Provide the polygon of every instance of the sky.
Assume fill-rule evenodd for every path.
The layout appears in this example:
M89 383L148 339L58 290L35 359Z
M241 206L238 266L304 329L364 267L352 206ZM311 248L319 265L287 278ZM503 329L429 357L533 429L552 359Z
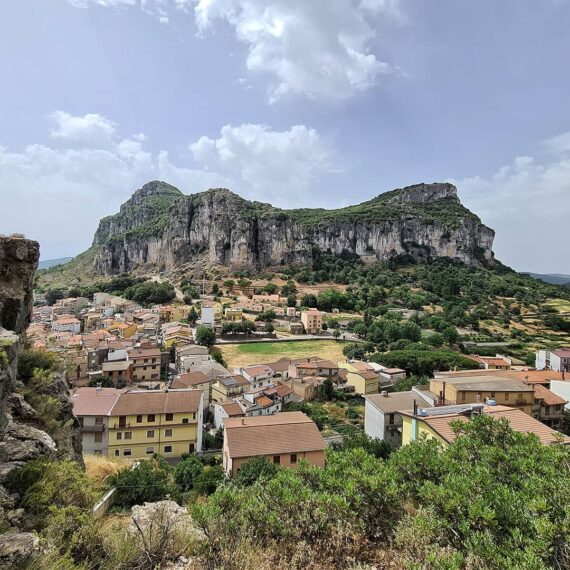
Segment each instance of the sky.
M18 232L40 241L42 260L75 255L90 246L99 218L112 213L143 183L160 178L188 194L214 187L228 187L242 196L286 207L339 207L367 200L387 190L421 182L450 181L457 185L461 201L497 232L494 249L499 260L520 271L570 273L569 221L570 211L570 0L216 0L3 0L0 11L0 233Z

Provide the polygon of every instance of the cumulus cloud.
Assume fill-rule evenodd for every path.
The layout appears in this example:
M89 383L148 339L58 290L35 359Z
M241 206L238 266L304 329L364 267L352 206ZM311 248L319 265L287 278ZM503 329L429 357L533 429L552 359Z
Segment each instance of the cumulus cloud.
M219 22L227 22L234 30L237 39L248 47L246 64L249 71L268 75L270 83L268 90L270 100L274 102L287 94L300 94L310 98L345 99L376 84L381 76L396 71L393 66L381 60L373 51L372 42L383 19L400 19L399 0L69 0L72 6L86 8L92 5L114 7L137 6L163 23L168 24L173 13L193 14L200 35L204 36Z
M263 125L225 126L216 141L204 136L191 145L191 154L186 161L172 159L164 149L154 154L145 149L146 136L141 133L130 136L122 136L116 124L101 115L93 114L74 116L61 110L49 115L54 124L51 135L54 144L31 144L17 152L0 146L0 188L4 188L0 213L0 232L20 232L40 241L44 258L72 255L88 247L99 219L116 211L134 190L149 180L160 179L175 185L186 193L199 192L211 187L228 187L250 198L260 198L283 193L295 197L328 166L329 151L316 132L303 126L296 126L287 131L275 132Z
M392 70L389 64L378 59L369 46L376 33L369 15L384 12L392 12L396 4L395 0L364 0L359 3L352 0L314 0L198 0L195 9L195 17L199 30L203 33L211 27L215 20L225 20L234 28L238 40L249 46L247 66L250 71L270 73L275 79L270 88L270 97L273 102L288 93L298 93L314 98L323 97L335 99L342 99L369 88L377 82L379 76Z
M272 200L275 204L289 205L296 200L305 201L306 191L317 178L324 173L331 171L333 154L328 144L324 142L315 130L302 125L296 125L285 131L274 131L266 125L252 124L237 126L226 125L221 130L219 138L215 139L204 136L190 146L194 158L208 170L222 173L251 189L253 194L260 200Z
M570 131L544 141L540 146L545 151L533 156L518 156L509 164L502 167L489 177L476 176L456 181L465 204L480 214L483 220L497 231L496 248L497 257L516 269L543 272L563 272L570 264L570 251L564 246L568 241L567 225L570 214ZM552 258L559 259L560 267L552 267Z

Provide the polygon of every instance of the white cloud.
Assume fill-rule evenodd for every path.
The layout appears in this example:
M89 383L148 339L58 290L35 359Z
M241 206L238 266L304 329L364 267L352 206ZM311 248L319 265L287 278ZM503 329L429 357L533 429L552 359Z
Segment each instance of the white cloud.
M496 250L498 258L517 269L542 272L567 272L570 267L570 250L565 246L568 242L568 222L570 215L570 131L544 141L541 146L548 152L535 157L524 156L516 157L511 163L500 168L490 177L477 176L456 181L465 204L480 214L483 220L497 231ZM558 260L559 266L552 265L552 259Z
M379 76L393 71L391 66L379 60L371 50L370 43L376 34L370 14L391 13L397 4L395 0L365 0L360 4L352 0L196 0L195 17L199 30L203 33L210 28L217 19L225 20L233 26L238 40L250 46L246 64L250 71L268 73L277 79L270 87L270 98L274 101L288 93L298 93L314 98L323 97L335 99L343 99L369 88L377 82Z
M273 131L267 125L245 124L240 126L225 125L221 130L220 137L215 140L204 136L190 146L195 160L211 171L217 171L239 182L240 187L250 188L256 199L272 201L277 204L290 206L300 200L305 204L309 187L318 177L332 170L333 153L315 130L302 125L296 125L285 131Z
M173 14L193 14L201 36L213 28L216 21L225 21L233 27L238 40L248 46L246 64L249 72L266 74L270 78L269 97L272 103L287 94L300 94L311 98L344 99L375 85L381 76L396 71L394 67L378 58L371 47L382 19L402 19L399 9L401 0L90 0L68 0L72 6L86 8L92 5L115 7L136 6L165 24L169 24Z
M276 197L283 203L285 195L291 197L289 205L297 203L298 197L320 173L326 172L330 153L315 131L302 126L296 126L287 131L275 132L263 125L225 126L216 141L203 136L191 146L195 161L188 159L188 164L176 164L165 150L153 153L145 149L146 135L121 136L117 125L105 117L95 114L75 116L59 111L49 115L55 125L50 135L55 145L31 144L16 153L0 146L0 184L2 199L0 226L2 232L19 232L40 241L44 258L75 254L88 247L100 218L116 211L134 190L149 180L160 179L175 185L185 193L199 192L211 187L228 187L249 198Z

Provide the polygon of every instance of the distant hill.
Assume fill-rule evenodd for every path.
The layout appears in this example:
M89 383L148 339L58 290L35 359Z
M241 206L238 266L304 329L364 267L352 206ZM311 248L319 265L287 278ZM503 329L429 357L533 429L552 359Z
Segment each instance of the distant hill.
M535 279L538 279L550 284L559 285L563 285L570 286L570 275L562 274L541 274L526 272L524 273Z
M38 269L48 269L55 266L65 264L69 262L74 258L71 257L65 257L63 258L40 261L38 265Z

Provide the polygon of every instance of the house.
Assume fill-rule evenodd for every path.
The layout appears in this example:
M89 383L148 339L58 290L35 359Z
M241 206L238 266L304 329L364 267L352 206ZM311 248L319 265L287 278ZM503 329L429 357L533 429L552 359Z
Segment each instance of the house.
M237 374L224 377L220 377L213 382L211 389L211 398L212 402L224 402L241 394L250 388L250 383L242 375Z
M301 378L307 376L318 376L328 378L335 381L338 377L339 365L329 360L325 360L314 358L310 358L305 360L300 359L291 362L288 369L288 377L292 377Z
M173 380L170 387L172 389L187 389L189 388L202 390L204 395L204 409L207 410L210 402L210 386L212 382L208 376L202 372L198 371L196 372L186 373L176 376Z
M201 325L213 328L215 323L215 308L214 303L203 302L201 306L201 316L200 321Z
M83 449L85 453L93 453L135 460L151 456L155 453L160 453L168 459L178 458L183 454L201 450L202 438L203 394L201 390L118 390L107 388L79 388L72 397L74 413L82 426Z
M298 335L303 334L305 329L303 323L301 322L290 322L289 325L289 332L293 335Z
M285 467L295 467L302 459L314 465L324 467L325 461L325 456L324 452L326 444L315 423L304 414L300 412L284 412L276 415L241 418L227 418L224 422L223 467L227 475L234 477L245 462L256 457L262 457L272 463Z
M77 334L80 333L81 327L81 321L74 317L65 317L53 321L51 327L53 332L69 332L73 334Z
M365 396L365 409L364 426L365 432L369 437L385 441L390 444L395 448L401 447L402 442L402 428L403 422L399 410L405 410L414 408L414 402L418 402L422 405L429 403L424 401L419 394L413 391L406 391L404 392L395 392L391 393L385 392Z
M129 357L133 364L133 381L141 381L156 380L160 379L161 369L161 351L157 348L149 348L147 349L140 348L136 349L132 349L129 353Z
M314 399L316 395L316 390L317 386L310 380L314 380L314 377L305 377L301 379L290 378L280 381L282 386L288 387L296 397L297 400L306 401L310 401Z
M525 433L534 433L540 440L544 444L562 443L566 445L570 444L570 438L555 431L518 409L505 406L484 404L466 404L457 406L447 406L401 410L399 412L403 419L402 434L402 446L418 439L422 435L428 438L435 438L445 446L455 441L456 435L451 424L457 421L465 422L479 414L489 415L495 419L506 418L513 430Z
M111 388L96 388L86 387L77 389L71 397L73 408L73 414L78 418L82 442L83 455L108 455L109 415L119 396L124 391Z
M535 402L538 408L538 420L553 429L558 430L562 429L565 407L569 402L542 385L538 384L534 386L534 392Z
M497 354L495 357L487 356L471 355L466 357L472 360L479 365L480 368L488 370L510 370L514 366L523 366L524 362L514 358Z
M339 362L339 369L343 369L346 371L343 375L343 380L346 379L346 384L354 388L355 393L363 395L374 394L379 393L380 377L379 373L366 363L355 361Z
M101 366L102 375L110 378L113 380L116 387L122 387L131 383L133 375L133 364L131 361L123 360L113 361L103 362Z
M436 378L430 381L430 391L438 396L441 403L447 403L460 405L474 403L483 403L492 400L498 404L513 407L519 408L530 416L533 416L534 398L534 388L520 380L497 377L489 374L463 377L447 377L443 379Z
M227 307L224 312L224 316L225 320L233 322L241 322L243 318L243 312L242 308L237 307Z
M214 405L214 424L217 430L224 427L224 421L228 418L236 418L245 416L245 412L236 400L221 402L216 402Z
M251 388L255 389L272 384L273 376L273 371L268 365L257 365L234 369L234 373L242 376L251 384Z
M325 313L316 309L309 309L301 312L301 321L307 334L320 334L322 330L323 318Z
M385 388L394 386L397 381L406 378L406 371L402 369L396 368L390 368L379 365L375 363L371 363L380 376L379 383L379 389L383 389Z
M570 348L559 348L553 351L543 350L538 350L536 354L535 365L537 370L549 369L554 371L567 373L570 372Z

